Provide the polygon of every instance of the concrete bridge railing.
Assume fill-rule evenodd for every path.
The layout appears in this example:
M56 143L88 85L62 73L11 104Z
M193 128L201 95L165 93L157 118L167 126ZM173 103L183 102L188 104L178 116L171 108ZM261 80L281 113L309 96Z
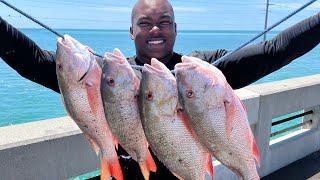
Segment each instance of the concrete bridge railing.
M250 86L236 91L239 97L243 100L248 112L249 121L255 136L260 150L261 162L259 173L261 177L269 174L279 169L320 149L320 131L319 127L320 109L320 75L304 77ZM19 179L65 179L98 169L98 160L95 154L91 149L76 124L68 117L59 118L17 125L2 127L0 129L0 179L12 180ZM272 119L283 115L302 110L306 111L313 110L313 114L304 117L304 122L312 119L312 123L305 126L300 130L270 141L271 127ZM216 161L214 161L216 179L236 179L236 176L229 170Z

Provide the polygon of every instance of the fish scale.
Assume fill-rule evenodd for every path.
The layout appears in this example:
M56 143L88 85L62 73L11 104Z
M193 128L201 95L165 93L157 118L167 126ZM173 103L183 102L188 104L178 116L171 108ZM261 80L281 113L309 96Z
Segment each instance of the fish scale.
M243 179L247 180L260 179L256 169L256 160L259 164L259 153L250 127L248 121L246 112L239 98L237 97L220 70L213 66L199 59L191 57L183 56L182 63L176 64L175 69L180 100L185 110L191 125L198 137L201 143L208 148L212 155L218 159L223 164L232 170Z
M140 80L135 73L120 50L116 49L111 53L106 53L104 62L103 63L103 73L101 81L102 85L101 90L104 106L106 116L112 132L116 139L132 158L139 163L140 168L145 179L149 179L150 171L155 172L156 170L156 165L148 148L148 143L144 133L140 118L137 98Z
M118 180L122 180L123 177L120 165L113 141L113 137L104 114L103 104L100 92L101 75L102 71L100 67L96 61L94 56L89 52L88 48L84 46L70 36L66 35L64 39L60 38L58 40L57 50L56 69L59 86L63 102L68 113L77 124L96 153L100 157L101 179L105 180L112 176Z
M203 180L207 171L211 175L213 175L212 159L209 153L200 143L193 132L191 130L185 115L178 102L178 93L174 76L171 73L163 64L155 59L151 59L151 66L146 64L143 69L142 78L140 86L140 94L139 99L141 119L147 138L152 150L162 163L179 178L194 180Z

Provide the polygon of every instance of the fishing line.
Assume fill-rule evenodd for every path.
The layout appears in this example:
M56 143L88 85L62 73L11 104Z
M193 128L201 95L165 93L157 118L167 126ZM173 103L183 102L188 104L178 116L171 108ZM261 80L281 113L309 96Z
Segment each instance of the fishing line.
M13 9L24 16L28 18L39 25L53 33L59 37L63 38L64 40L64 36L51 28L48 26L44 24L38 20L34 18L30 15L29 15L21 10L10 4L4 0L0 0L0 2L1 2L9 7ZM89 50L92 54L101 58L105 58L104 57Z
M4 0L0 0L0 2L1 2L9 7L13 9L24 16L28 18L34 22L38 24L44 28L48 30L53 33L59 37L63 38L64 40L64 36L51 28L48 26L42 23L38 20L34 18L30 15L29 15L21 10L10 4ZM144 66L135 65L131 65L131 67L137 70L142 71L143 67ZM89 50L92 54L98 57L103 58L104 58L104 57L91 51L92 50Z
M310 1L299 8L290 14L271 26L247 42L239 46L238 48L231 52L220 58L212 64L215 65L216 65L222 61L227 57L231 55L241 49L254 41L277 26L285 21L291 17L307 7L313 3L317 1L318 0L312 0ZM0 0L0 2L1 2L11 8L28 18L34 22L38 24L56 35L62 38L65 38L61 34L44 24L34 18L21 10L10 4L4 0ZM130 65L135 69L140 70L142 70L143 66L134 65ZM100 55L90 51L92 54L101 58L105 58L104 57ZM173 72L174 74L174 71L170 71Z
M299 12L313 3L317 1L318 0L312 0L310 1L299 8L287 16L282 19L265 30L247 42L239 46L238 48L231 52L220 58L216 61L211 64L216 65L222 61L228 56L232 55L233 54L244 47L251 43L260 37L274 28L288 19L294 15Z

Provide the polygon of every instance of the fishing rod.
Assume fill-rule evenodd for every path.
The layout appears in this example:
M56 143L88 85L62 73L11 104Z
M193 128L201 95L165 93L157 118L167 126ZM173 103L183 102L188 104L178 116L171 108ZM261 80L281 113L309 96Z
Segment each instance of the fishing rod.
M34 18L30 15L17 8L4 0L0 0L0 2L1 2L7 6L11 8L21 14L34 22L39 25L53 33L59 37L63 38L64 40L64 36L51 28L51 27L48 26L38 20ZM134 65L130 65L135 69L140 70L142 70L143 66ZM89 50L92 54L98 57L103 58L104 58L103 56L93 52L90 50Z
M220 58L212 64L215 65L216 65L222 61L227 57L233 54L244 47L251 43L260 37L274 28L288 19L299 12L307 7L313 3L317 1L318 0L311 0L293 12L268 28L247 42L239 46L238 48L231 52ZM63 35L62 35L48 26L42 23L26 13L21 10L10 4L4 0L0 0L2 3L13 9L19 13L23 15L31 20L36 23L53 33L62 38L64 38ZM130 65L135 69L140 70L142 70L143 66L134 65ZM104 58L104 57L100 55L90 51L90 52L96 56L101 57L99 58Z
M257 35L255 37L248 41L244 43L237 48L233 51L220 58L216 61L211 64L216 65L221 62L227 57L233 54L243 48L257 39L271 30L291 17L307 7L313 3L317 1L318 0L311 0L299 8L277 22L268 28L264 30L264 31Z

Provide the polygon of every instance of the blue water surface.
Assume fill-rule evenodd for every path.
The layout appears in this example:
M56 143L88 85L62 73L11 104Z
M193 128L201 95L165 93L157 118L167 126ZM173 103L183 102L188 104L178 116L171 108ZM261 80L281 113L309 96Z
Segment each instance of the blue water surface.
M23 78L12 69L2 60L0 60L0 126L2 126L46 119L65 116L66 114L59 94ZM179 31L176 42L175 51L179 53L187 54L195 50L213 50L222 48L230 50L234 49L258 33L254 31ZM62 34L67 33L74 37L84 44L88 45L97 52L102 54L106 51L111 51L115 48L119 48L126 56L131 56L135 54L134 44L130 39L127 31L123 30L66 30L57 30ZM274 73L260 80L256 83L266 82L316 74L320 72L320 63L319 59L320 49L317 47L310 52L289 65ZM24 33L38 44L42 48L48 50L55 51L56 47L56 37L51 33L45 30L35 29L21 29ZM267 36L270 38L276 35L276 32L273 32ZM255 42L259 43L260 39Z

